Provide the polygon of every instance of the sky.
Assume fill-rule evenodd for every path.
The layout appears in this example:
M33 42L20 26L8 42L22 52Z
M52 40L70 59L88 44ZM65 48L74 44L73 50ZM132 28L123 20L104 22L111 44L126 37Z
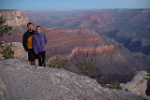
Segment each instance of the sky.
M0 9L16 9L21 11L25 11L40 10L73 10L90 9L100 9L123 8L129 8L127 9L136 8L150 8L150 0L0 0Z

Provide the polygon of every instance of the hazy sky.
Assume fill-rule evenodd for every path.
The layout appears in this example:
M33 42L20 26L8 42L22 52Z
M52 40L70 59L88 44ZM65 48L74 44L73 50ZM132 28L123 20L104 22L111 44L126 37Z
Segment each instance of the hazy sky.
M150 8L150 0L0 0L0 9L9 9L26 10L58 10L68 10L85 9L93 9L110 8Z

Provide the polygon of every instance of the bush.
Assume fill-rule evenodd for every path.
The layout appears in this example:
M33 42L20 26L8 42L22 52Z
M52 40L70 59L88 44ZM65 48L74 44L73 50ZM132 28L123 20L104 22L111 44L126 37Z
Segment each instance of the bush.
M2 53L2 54L5 59L13 58L14 56L14 52L11 48L11 45L7 45L3 50L1 53Z
M121 91L122 87L120 85L119 81L115 80L114 82L110 84L110 88L113 89L120 89Z
M78 62L76 63L76 67L80 69L83 75L84 75L95 78L97 75L98 77L98 68L94 66L94 65L91 60L88 60L88 61L81 63L83 62Z
M13 27L6 25L5 26L6 21L7 20L2 17L0 17L0 37L4 36L2 35L4 34L13 29L11 28ZM10 35L10 34L9 33L9 35Z
M48 67L57 68L62 68L66 67L67 63L66 65L66 62L61 61L61 57L57 56L56 58L51 60L47 65Z
M103 77L99 78L98 81L97 79L98 83L105 85L107 84L107 80Z
M4 48L3 44L5 43L2 41L0 41L0 48L4 49L2 48Z

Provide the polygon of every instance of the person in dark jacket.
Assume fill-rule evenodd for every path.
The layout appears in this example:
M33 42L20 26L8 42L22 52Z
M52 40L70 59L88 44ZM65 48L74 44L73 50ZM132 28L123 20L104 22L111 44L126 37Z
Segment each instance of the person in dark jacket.
M47 42L47 40L46 36L42 33L41 32L41 28L42 27L38 26L36 27L36 31L34 35L33 36L32 42L34 53L37 54L38 62L39 60L39 66L45 66L45 57L46 51L45 46Z
M26 52L27 50L28 54L28 59L31 63L31 65L35 65L35 62L36 56L33 50L32 42L32 38L35 33L35 31L33 31L34 25L33 23L29 22L27 25L28 30L24 33L23 38L23 42L22 40L23 46Z

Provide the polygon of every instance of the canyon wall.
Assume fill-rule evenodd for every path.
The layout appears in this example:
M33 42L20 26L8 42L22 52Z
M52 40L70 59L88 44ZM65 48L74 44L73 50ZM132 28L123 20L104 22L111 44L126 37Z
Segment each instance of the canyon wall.
M17 10L0 10L0 17L1 15L4 19L5 17L7 21L6 24L8 24L10 26L19 26L23 24L27 25L25 24L27 24L29 20L28 21L28 17L26 17L26 15L24 13Z

